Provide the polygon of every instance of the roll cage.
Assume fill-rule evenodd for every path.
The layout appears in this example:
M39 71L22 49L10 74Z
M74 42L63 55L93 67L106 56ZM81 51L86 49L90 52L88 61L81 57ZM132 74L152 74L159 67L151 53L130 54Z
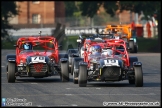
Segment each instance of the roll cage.
M121 32L122 36L123 34L122 38L127 38L129 40L130 39L132 35L131 31L131 27L128 25L115 25L117 26L111 25L107 25L105 29L107 32L109 29L112 33L114 29L115 30L116 28L117 32Z
M57 63L59 62L58 59L59 61L58 56L59 53L58 48L58 43L56 39L57 38L55 38L51 36L39 36L37 37L32 36L28 37L22 37L18 39L16 45L14 45L16 48L16 55L19 55L21 51L25 50L22 48L22 45L27 42L31 44L32 44L33 47L38 46L39 46L44 49L45 54L48 50L49 50L53 51L52 52L51 58L55 58L55 62ZM52 47L47 46L47 43L51 43L52 45ZM19 61L19 59L20 58L16 57L16 61ZM37 44L38 43L40 44Z
M126 44L124 40L120 39L106 39L108 40L100 41L86 40L84 43L84 50L83 48L84 52L84 62L87 62L88 64L88 68L90 65L90 60L89 62L88 57L91 53L90 48L95 45L100 45L102 49L111 48L111 49L113 52L112 57L115 57L116 52L122 55L120 59L122 59L124 61L124 65L126 66L130 66L129 62L129 58L128 53L126 48ZM119 49L117 48L120 46L124 49L121 49L124 51L122 51Z

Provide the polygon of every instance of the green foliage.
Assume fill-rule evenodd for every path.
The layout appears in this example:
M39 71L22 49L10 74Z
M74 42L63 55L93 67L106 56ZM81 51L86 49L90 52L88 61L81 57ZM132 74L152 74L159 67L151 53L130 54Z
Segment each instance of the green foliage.
M96 13L101 5L103 5L107 13L111 15L112 16L114 16L116 11L119 10L119 12L122 12L124 10L130 10L131 12L140 13L141 13L141 10L145 16L146 21L147 20L149 19L148 16L153 16L153 14L156 14L157 15L156 19L158 20L158 38L159 42L158 40L159 46L158 45L159 50L161 46L161 41L160 43L161 37L161 1L101 1L89 2L85 1L81 4L83 5L80 5L80 9L82 10L82 15L84 16L93 17Z
M139 1L133 2L135 1L121 1L120 4L121 7L120 10L129 10L136 13L141 13L141 11L143 11L145 15L151 15L152 16L154 12L156 12L160 10L161 10L161 5L160 1Z
M80 6L80 10L82 10L82 15L84 16L91 17L92 18L97 12L99 8L102 4L102 1L95 1L91 2L87 1L84 1Z
M72 14L76 11L74 10L77 10L77 7L75 6L75 2L73 1L67 1L63 2L65 3L65 11L66 17L70 17L74 15Z
M82 2L76 1L66 1L64 2L65 4L65 11L66 17L74 17L72 16L76 17L81 16L80 5Z
M112 17L115 15L116 11L118 8L117 3L116 5L117 1L105 1L103 6L104 6L105 9L108 14L110 14L111 18Z
M19 12L18 8L19 9L16 5L16 2L14 1L2 1L1 4L1 37L6 38L9 40L10 40L8 31L5 29L11 29L12 27L13 26L9 25L9 19L15 16L16 14L17 16Z
M93 17L96 13L101 5L103 5L107 13L111 15L112 16L114 16L116 11L119 10L120 10L121 13L124 10L129 10L136 13L141 13L141 11L143 11L145 15L153 15L154 12L158 12L161 11L161 5L160 1L97 1L91 2L85 1L80 5L80 9L82 10L82 15L84 16Z
M75 23L75 25L81 25L85 23L84 19L80 18L82 17L81 13L80 6L82 3L81 1L65 1L64 4L65 2L65 7L66 21L69 22L68 16L70 19L72 16L73 20L73 23Z

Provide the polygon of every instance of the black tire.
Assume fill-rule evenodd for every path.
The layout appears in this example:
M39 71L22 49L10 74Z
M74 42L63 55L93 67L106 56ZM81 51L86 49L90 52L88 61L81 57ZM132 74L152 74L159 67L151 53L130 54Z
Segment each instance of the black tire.
M134 41L130 40L129 43L129 48L131 48L130 53L135 53L135 46Z
M75 78L78 77L77 73L74 72L73 75L73 82L74 84L78 84L78 79Z
M62 82L66 82L69 81L69 77L68 64L66 61L65 63L61 63L61 75L60 73L61 80Z
M71 60L69 60L73 58L70 58L70 54L68 59L69 63L69 67L68 70L69 68L69 73L71 73L71 69L70 64L71 66Z
M74 58L73 65L73 73L72 71L73 75L73 80L74 84L78 84L78 80L79 66L79 62L84 60L82 59L84 58L76 57L78 58ZM76 78L77 78L77 79L76 80Z
M9 83L14 83L16 79L15 73L16 67L15 63L8 62L8 67L7 78Z
M86 87L87 83L87 66L79 66L79 72L78 81L79 87Z
M133 53L137 53L138 51L138 44L137 39L136 37L136 42L134 48L135 52Z
M74 57L73 65L73 69L72 73L74 74L74 71L77 69L79 69L79 62L84 60L82 59L84 58L77 57L75 59Z
M137 53L138 51L138 46L134 46L134 53Z
M136 66L138 67L134 67L135 75L135 86L138 87L142 87L143 85L143 74L142 67L140 66Z
M72 58L71 65L71 75L73 75L74 65L74 58Z
M138 58L136 57L129 57L129 59L130 67L128 68L133 68L133 62L138 62ZM129 84L135 84L135 79L129 79Z
M71 72L71 66L70 68L71 63L70 58L70 54L68 58L69 64L69 72Z
M69 73L71 73L71 67L69 65L69 69L68 67L69 70Z

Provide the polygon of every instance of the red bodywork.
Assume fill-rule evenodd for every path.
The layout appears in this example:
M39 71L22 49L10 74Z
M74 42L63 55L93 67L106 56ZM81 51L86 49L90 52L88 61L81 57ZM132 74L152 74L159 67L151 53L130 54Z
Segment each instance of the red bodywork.
M58 47L58 43L56 39L57 38L55 38L51 36L40 36L36 37L30 36L32 37L22 37L17 40L16 49L16 65L19 65L20 63L20 61L26 62L26 57L29 56L33 56L38 55L51 57L49 58L54 59L56 64L59 62L59 58L58 56L59 52ZM21 53L24 49L22 47L23 44L25 43L28 42L32 44L33 48L37 46L39 46L45 50L43 51L39 51L33 50L33 52L27 52ZM47 42L48 43L52 44L52 48L47 46ZM39 43L39 45L36 44Z
M88 50L84 51L84 62L87 62L88 64L88 68L90 65L90 61L88 59L88 55L91 54L90 49L90 47L96 45L100 45L102 49L103 48L110 48L110 46L113 51L113 56L112 54L113 58L115 56L115 52L117 52L123 55L122 58L119 59L122 59L124 61L124 65L129 67L130 66L128 53L126 48L126 44L124 40L120 39L106 39L102 42L96 42L89 40L85 40L84 44L84 48ZM120 46L122 46L124 48L124 52L117 50L116 48Z

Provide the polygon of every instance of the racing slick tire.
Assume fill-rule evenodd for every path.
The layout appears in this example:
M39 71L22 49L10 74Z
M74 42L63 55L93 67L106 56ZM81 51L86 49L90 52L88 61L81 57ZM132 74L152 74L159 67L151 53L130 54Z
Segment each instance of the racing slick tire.
M79 68L79 62L84 60L82 59L84 58L76 57L78 58L74 58L73 65L73 73L72 71L73 75L73 80L74 84L78 84L78 76L79 70L78 72ZM77 72L76 73L76 71L77 71ZM75 75L74 76L74 74L75 74Z
M133 62L137 62L138 60L138 58L136 57L129 57L129 59L130 67L128 68L133 68ZM132 79L133 78L129 79L129 84L135 84L135 79L134 78ZM134 74L133 73L133 75L134 75Z
M9 83L14 83L16 79L15 73L16 67L15 63L8 62L8 67L7 78Z
M66 82L69 81L69 75L68 66L68 62L64 62L66 63L61 63L61 75L60 73L61 80L62 82Z
M75 79L78 77L78 73L75 73L74 71L73 76L73 82L74 84L78 84L78 79Z
M133 52L136 53L138 52L138 45L135 45L134 48L135 51Z
M136 66L134 67L135 75L135 86L138 87L142 87L143 85L143 74L142 67L140 66Z
M71 65L71 75L73 75L74 65L74 58L72 58Z
M71 67L69 67L69 72L71 72Z
M79 87L86 87L87 83L87 66L81 66L83 65L79 66L79 72L78 81Z
M69 71L71 74L72 76L70 64L72 67L72 59L74 58L69 55L72 53L68 53L69 66ZM73 50L76 51L75 49L70 49L72 52Z
M130 40L129 43L129 48L131 48L130 53L137 53L137 51L133 40Z

